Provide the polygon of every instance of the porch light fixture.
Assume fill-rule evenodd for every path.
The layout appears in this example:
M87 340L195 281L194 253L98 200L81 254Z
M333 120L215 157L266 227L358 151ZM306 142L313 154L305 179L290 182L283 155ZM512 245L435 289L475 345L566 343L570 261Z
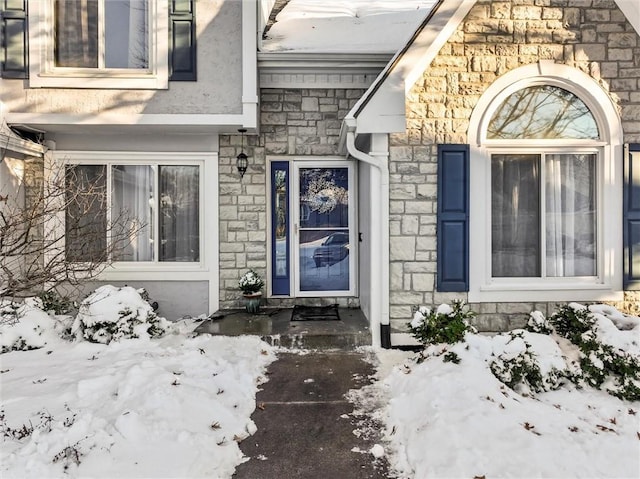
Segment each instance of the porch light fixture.
M238 155L236 159L236 163L237 169L242 179L248 167L248 158L244 151L244 134L247 130L243 128L237 130L242 134L241 145L241 151Z

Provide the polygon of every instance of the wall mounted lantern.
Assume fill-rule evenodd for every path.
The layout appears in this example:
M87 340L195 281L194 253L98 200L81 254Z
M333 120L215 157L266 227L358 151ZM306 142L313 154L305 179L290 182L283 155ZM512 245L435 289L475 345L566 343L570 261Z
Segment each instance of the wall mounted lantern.
M236 163L237 169L242 179L248 167L248 158L244 151L244 134L247 130L243 128L237 130L242 134L241 145L241 152L237 155Z

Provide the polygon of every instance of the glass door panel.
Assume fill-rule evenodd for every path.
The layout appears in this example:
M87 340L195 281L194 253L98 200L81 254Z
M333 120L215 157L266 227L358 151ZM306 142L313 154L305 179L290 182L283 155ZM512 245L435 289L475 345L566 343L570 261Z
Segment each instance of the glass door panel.
M299 189L298 200L299 226L297 242L298 278L299 293L314 292L339 292L347 293L351 291L351 270L353 262L350 252L351 235L350 230L350 166L338 167L298 167L298 183Z

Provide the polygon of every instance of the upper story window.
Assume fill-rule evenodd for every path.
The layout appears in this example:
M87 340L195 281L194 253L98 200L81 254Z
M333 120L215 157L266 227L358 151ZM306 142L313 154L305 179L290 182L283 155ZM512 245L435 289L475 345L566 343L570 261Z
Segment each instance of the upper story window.
M29 48L30 54L30 87L85 88L162 89L168 88L168 3L148 0L44 0L31 3L29 16L30 38Z
M55 0L55 37L54 54L56 67L111 69L147 69L149 65L149 0Z

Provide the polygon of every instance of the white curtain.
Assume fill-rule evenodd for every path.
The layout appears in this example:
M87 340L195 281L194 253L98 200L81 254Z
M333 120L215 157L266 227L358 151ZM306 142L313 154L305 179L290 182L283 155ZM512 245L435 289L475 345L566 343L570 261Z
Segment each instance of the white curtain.
M160 200L159 221L161 242L160 247L160 261L193 262L199 261L200 238L199 233L199 168L195 166L160 166Z
M595 188L596 154L556 154L546 155L543 161L540 155L497 154L492 157L492 277L571 277L596 275L596 192ZM544 177L544 200L541 205L540 197L543 193L539 177ZM544 217L545 232L541 235L542 213ZM544 244L541 248L541 237L544 237ZM542 263L547 270L542 271Z
M503 155L492 155L491 165L492 175L492 277L535 277L540 275L540 238L539 173L540 155Z
M545 177L546 195L546 275L552 277L596 276L596 242L595 199L595 155L587 154L555 154L545 156L546 172Z
M56 0L55 5L55 66L64 67L97 68L98 64L98 0Z
M112 221L116 222L119 217L119 222L130 234L128 238L129 243L120 248L113 257L117 261L153 261L153 232L154 176L153 167L142 165L119 165L112 168L113 183L112 200Z

